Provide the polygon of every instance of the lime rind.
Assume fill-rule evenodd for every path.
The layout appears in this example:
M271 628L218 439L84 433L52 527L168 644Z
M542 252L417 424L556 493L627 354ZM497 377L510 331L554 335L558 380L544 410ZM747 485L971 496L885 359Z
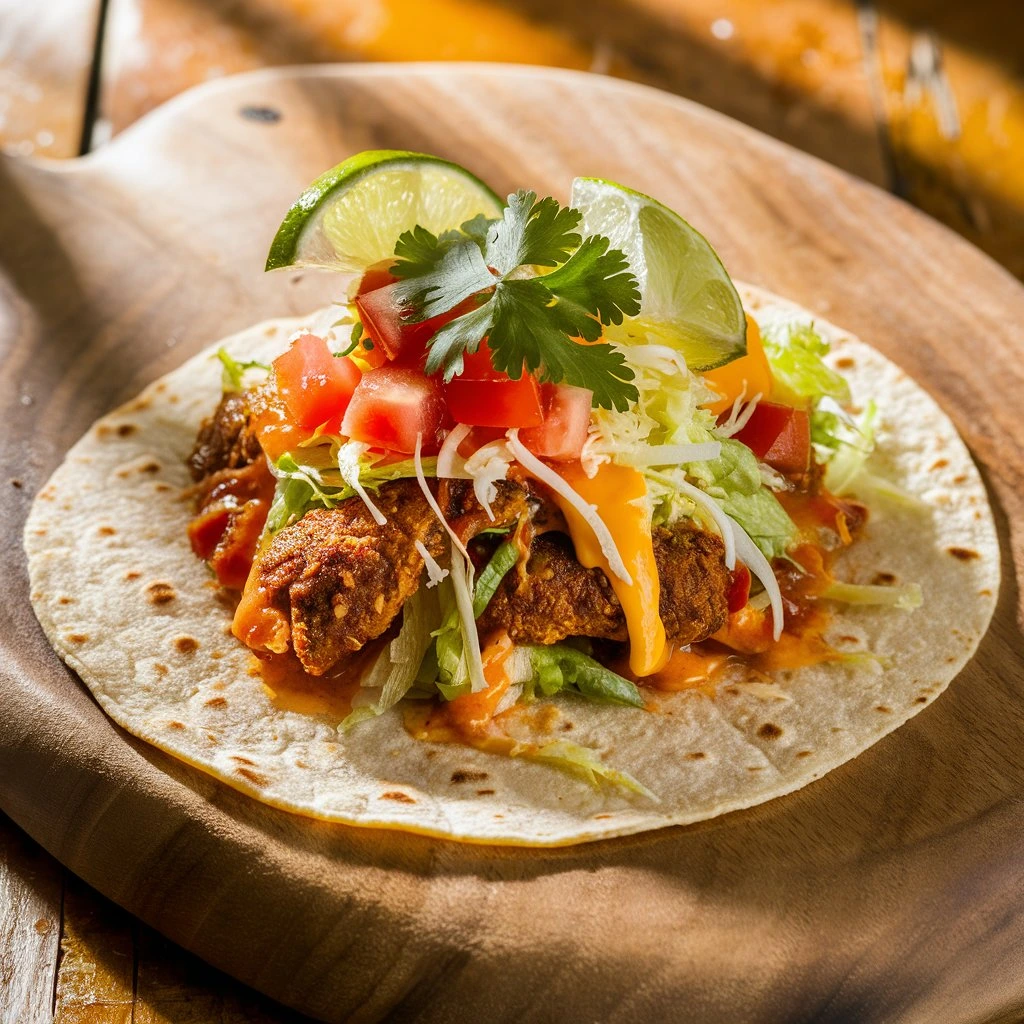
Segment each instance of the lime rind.
M657 200L624 186L600 178L578 178L573 181L571 203L583 215L583 233L608 235L612 246L625 252L643 295L640 314L606 333L611 340L626 343L649 339L679 350L691 369L700 373L723 365L746 353L746 321L740 297L715 250L697 230Z
M499 217L504 204L500 198L474 174L454 163L421 153L397 150L374 150L359 153L324 173L306 188L286 213L269 250L265 270L299 266L318 266L342 272L358 273L393 254L398 235L418 224L437 234L482 213L489 217Z

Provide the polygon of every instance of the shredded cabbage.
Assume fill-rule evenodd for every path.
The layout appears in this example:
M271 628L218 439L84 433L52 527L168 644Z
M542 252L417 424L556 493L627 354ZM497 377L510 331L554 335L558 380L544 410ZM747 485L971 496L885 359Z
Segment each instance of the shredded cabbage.
M533 700L537 689L547 698L563 690L568 690L596 702L617 704L641 708L645 707L644 699L635 684L610 670L578 649L564 644L528 646L532 669L532 678L526 682L523 695L525 700Z
M661 802L656 795L632 776L605 765L595 750L564 740L559 740L535 749L529 748L518 755L528 760L551 765L580 778L595 788L600 788L602 783L641 795L656 803Z

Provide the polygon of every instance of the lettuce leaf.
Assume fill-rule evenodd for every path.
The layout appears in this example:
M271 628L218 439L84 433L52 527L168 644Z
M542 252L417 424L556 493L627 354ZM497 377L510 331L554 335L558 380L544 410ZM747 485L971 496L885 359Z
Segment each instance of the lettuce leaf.
M827 366L823 358L829 351L829 345L815 330L812 324L789 325L784 338L780 332L769 330L763 337L764 349L774 376L778 397L783 401L797 399L817 399L827 396L839 402L848 402L850 398L849 386L841 375Z
M773 493L763 485L757 458L747 446L732 438L723 438L721 452L717 459L686 464L686 474L712 497L728 515L735 519L769 560L783 555L798 533L796 527Z
M535 697L537 688L547 698L563 690L569 690L595 702L610 703L642 708L646 705L636 685L608 669L578 649L561 644L546 646L529 646L533 676L524 686L524 699L529 700Z

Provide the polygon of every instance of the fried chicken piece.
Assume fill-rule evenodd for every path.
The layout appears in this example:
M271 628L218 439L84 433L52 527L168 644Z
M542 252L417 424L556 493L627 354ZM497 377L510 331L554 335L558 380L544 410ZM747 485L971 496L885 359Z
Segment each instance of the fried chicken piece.
M292 646L303 667L314 676L324 674L340 659L386 631L408 597L417 590L425 562L415 546L418 539L434 558L444 551L446 535L415 481L404 479L382 485L373 500L388 522L379 526L364 503L356 496L331 509L312 509L296 523L278 532L253 563L259 587L266 592L268 602L289 616Z
M229 392L224 394L214 413L202 423L193 450L188 459L188 465L194 480L201 481L216 472L226 469L238 469L253 462L263 454L256 434L250 430L250 399L248 393Z
M480 620L481 632L504 628L515 643L552 644L572 635L622 641L628 640L624 614L608 579L600 569L585 569L576 559L570 539L562 533L546 533L534 539L524 572L508 573ZM726 620L729 575L724 563L724 546L718 537L683 523L671 529L657 528L653 536L655 557L660 579L660 611L670 643L681 645L696 642L719 630Z

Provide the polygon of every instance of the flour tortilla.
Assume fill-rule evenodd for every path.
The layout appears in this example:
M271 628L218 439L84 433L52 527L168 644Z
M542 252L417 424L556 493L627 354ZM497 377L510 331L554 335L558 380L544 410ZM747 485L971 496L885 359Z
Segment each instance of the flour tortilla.
M556 769L451 745L417 742L406 733L398 710L339 735L339 718L278 710L249 670L251 654L229 634L231 611L185 538L192 503L183 493L191 482L184 464L199 425L220 399L220 365L209 349L149 387L136 399L100 420L74 447L33 504L25 532L34 607L51 644L84 681L105 711L126 730L265 802L307 815L354 825L392 827L480 843L541 845L574 843L707 819L791 792L852 758L931 703L970 659L993 614L999 582L999 553L993 518L979 474L952 424L929 396L892 363L844 331L760 290L743 289L745 306L761 322L811 322L832 345L831 364L840 366L860 404L875 396L882 418L875 469L930 505L930 514L876 502L865 535L838 563L838 578L869 583L880 573L923 586L924 606L913 612L841 607L827 636L841 650L870 650L887 663L847 667L829 664L779 674L772 686L739 674L720 686L713 700L697 690L658 696L655 712L595 705L567 697L552 702L557 714L531 718L544 741L565 738L597 749L607 764L632 774L661 798L659 802L602 791ZM239 359L271 360L310 318L259 324L222 342Z

